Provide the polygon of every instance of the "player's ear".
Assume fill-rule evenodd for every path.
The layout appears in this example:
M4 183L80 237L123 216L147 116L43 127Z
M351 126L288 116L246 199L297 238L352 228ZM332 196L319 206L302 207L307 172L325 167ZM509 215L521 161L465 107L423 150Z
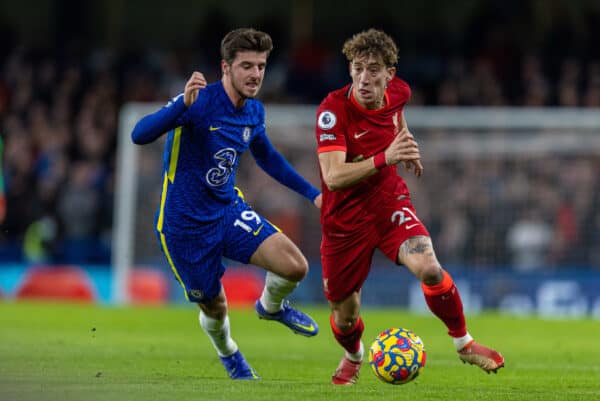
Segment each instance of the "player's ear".
M388 84L391 81L396 74L396 69L395 67L391 67L387 69L388 71L388 76L389 76L387 80Z
M224 75L228 75L230 70L230 66L225 60L221 60L221 64L222 74Z
M393 78L395 75L395 71L396 71L395 67L392 67L387 69L387 75L388 75L385 79L385 88L387 88L389 84L389 83Z

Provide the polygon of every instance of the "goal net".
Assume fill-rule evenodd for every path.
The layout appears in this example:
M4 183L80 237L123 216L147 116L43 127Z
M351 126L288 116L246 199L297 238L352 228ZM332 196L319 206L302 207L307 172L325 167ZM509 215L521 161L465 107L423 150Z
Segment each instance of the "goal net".
M423 177L416 179L399 167L399 172L406 180L419 216L431 232L437 255L444 265L479 271L509 269L524 272L563 268L569 266L600 267L600 186L600 112L580 109L474 108L439 108L407 107L405 114L409 127L419 142L425 168ZM129 138L134 125L143 116L160 108L162 104L133 104L126 105L121 111L120 119L113 241L114 297L115 301L126 301L124 279L132 265L165 265L154 231L154 218L161 188L161 172L164 138L144 147L135 146ZM236 182L252 206L278 226L297 243L312 264L319 264L320 230L318 212L303 198L278 184L255 165L247 153L242 159ZM301 174L318 187L319 183L314 126L316 106L294 106L266 105L267 131L275 146ZM309 289L320 295L321 288Z

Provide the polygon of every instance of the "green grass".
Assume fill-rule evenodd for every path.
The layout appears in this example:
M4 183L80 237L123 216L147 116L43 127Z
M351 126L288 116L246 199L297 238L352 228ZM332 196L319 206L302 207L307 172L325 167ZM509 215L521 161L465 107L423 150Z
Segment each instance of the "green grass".
M366 343L385 328L399 326L410 328L423 338L428 352L427 365L420 377L414 382L401 386L391 386L377 381L365 364L358 385L350 387L333 386L328 381L342 354L332 337L328 323L328 311L324 309L306 309L319 323L322 331L316 338L307 338L295 335L277 323L257 320L252 310L235 310L231 312L232 332L241 349L263 379L257 382L233 381L228 379L211 345L197 323L197 308L191 307L137 308L114 308L82 305L0 302L0 400L13 401L162 400L233 401L338 400L342 401L399 400L600 400L600 348L598 344L599 322L591 320L563 321L546 321L488 315L473 316L469 320L470 331L482 342L498 348L506 357L506 367L496 375L487 375L475 367L460 363L442 324L432 316L415 316L400 310L363 310Z

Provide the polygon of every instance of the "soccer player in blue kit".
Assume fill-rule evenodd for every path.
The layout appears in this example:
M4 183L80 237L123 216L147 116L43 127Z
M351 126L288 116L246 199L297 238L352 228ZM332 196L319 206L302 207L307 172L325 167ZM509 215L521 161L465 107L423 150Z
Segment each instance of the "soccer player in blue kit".
M293 308L284 300L307 274L308 264L302 253L290 239L246 203L241 193L233 184L241 154L249 148L258 165L278 181L307 198L320 208L321 192L300 176L274 148L266 135L263 104L255 99L262 84L272 41L268 34L249 28L230 31L221 41L222 79L209 85L201 72L193 72L183 92L155 113L147 115L137 123L132 133L132 139L137 144L150 143L168 131L164 155L163 188L156 220L156 229L161 247L176 278L184 289L186 299L200 305L199 321L215 348L231 379L259 379L257 373L247 362L231 336L226 297L220 280L225 270L222 257L259 266L267 270L264 289L255 307L259 318L278 321L299 335L312 336L318 334L318 326L311 317Z

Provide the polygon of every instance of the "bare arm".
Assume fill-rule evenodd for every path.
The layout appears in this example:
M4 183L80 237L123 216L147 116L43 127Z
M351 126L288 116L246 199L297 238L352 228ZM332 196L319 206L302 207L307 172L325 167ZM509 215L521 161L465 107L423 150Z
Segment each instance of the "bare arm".
M350 187L379 171L375 166L375 156L358 162L346 163L346 153L342 151L332 151L330 152L324 152L319 154L319 161L324 181L327 187L332 191ZM408 130L404 129L398 133L392 142L384 152L386 165L394 165L402 161L407 161L421 158L417 144Z
M366 178L373 175L378 171L374 166L373 157L358 162L350 163L345 162L346 153L342 151L332 151L319 154L319 161L324 182L327 187L332 191L346 188L352 186Z

